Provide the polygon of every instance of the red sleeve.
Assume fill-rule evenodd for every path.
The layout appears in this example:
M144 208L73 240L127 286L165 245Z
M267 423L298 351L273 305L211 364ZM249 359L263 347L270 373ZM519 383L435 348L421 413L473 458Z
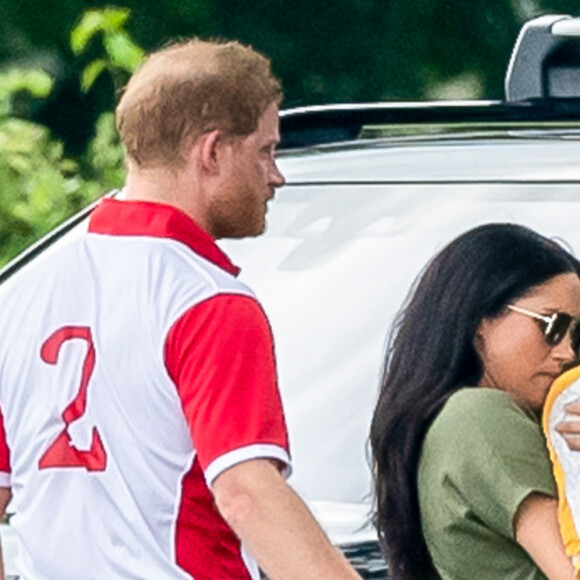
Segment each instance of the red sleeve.
M217 295L191 308L173 326L167 336L165 348L166 367L178 390L200 464L204 471L218 459L230 454L212 478L231 465L242 460L265 456L287 461L288 451L288 437L277 382L272 333L264 312L255 299L246 295Z
M10 473L11 470L10 465L10 453L6 441L3 416L0 409L0 487L9 487L9 478L5 475Z

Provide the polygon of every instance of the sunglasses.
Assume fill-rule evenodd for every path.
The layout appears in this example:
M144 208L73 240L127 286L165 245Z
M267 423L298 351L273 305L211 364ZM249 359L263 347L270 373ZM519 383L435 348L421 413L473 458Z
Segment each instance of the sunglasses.
M556 312L550 315L544 315L512 305L508 305L507 308L515 312L531 317L537 321L544 336L545 341L548 346L553 347L561 343L564 338L570 329L571 345L573 350L577 356L580 354L580 328L579 321L566 312Z

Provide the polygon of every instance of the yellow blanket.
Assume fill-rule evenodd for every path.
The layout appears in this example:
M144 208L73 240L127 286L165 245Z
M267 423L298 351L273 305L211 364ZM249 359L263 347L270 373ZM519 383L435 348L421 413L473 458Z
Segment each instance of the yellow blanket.
M580 367L576 367L559 376L551 387L545 403L542 422L548 445L558 491L558 518L566 552L573 560L576 572L576 577L580 579L580 451L571 451L562 436L555 431L555 426L561 421L567 418L564 406L569 403L580 400Z

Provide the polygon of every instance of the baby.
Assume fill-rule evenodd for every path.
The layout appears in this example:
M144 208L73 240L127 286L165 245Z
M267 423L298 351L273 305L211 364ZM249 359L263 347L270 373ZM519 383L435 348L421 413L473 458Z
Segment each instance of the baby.
M580 451L571 450L561 434L556 430L556 426L562 421L569 419L565 408L567 404L580 401L580 367L576 367L559 376L551 387L545 403L542 422L547 441L558 491L558 517L567 555L571 556L576 572L576 578L580 578Z

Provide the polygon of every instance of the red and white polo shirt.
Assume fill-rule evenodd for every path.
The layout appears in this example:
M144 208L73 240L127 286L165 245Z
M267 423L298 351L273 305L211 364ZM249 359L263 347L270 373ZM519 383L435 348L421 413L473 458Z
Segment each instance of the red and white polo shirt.
M88 233L45 256L4 285L0 291L0 405L4 438L0 442L0 485L11 485L16 513L11 522L21 538L20 571L22 580L145 580L258 578L258 567L217 512L209 488L218 475L235 464L253 458L271 458L289 466L287 433L278 390L271 330L263 312L251 291L234 277L238 271L205 232L177 209L155 203L104 200L91 215Z

